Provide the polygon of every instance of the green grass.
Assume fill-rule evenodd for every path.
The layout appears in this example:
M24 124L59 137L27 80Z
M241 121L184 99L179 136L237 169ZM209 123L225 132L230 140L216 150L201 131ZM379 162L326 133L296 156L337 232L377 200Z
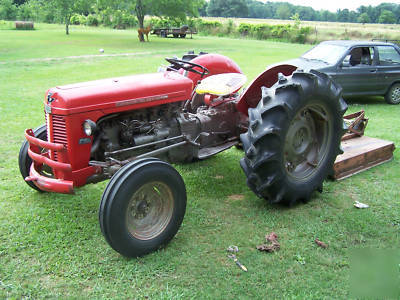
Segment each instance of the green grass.
M65 36L62 26L36 24L36 31L0 30L0 298L73 298L200 299L331 298L346 299L349 294L349 251L354 248L365 247L385 249L398 248L400 228L400 155L396 150L394 161L340 182L325 182L323 194L315 194L311 202L288 209L270 205L258 198L247 188L244 175L238 163L243 154L240 150L232 149L205 161L176 166L185 180L188 194L187 213L179 233L165 249L138 259L127 259L119 255L108 246L99 229L97 212L100 198L107 182L86 186L77 190L74 196L35 192L24 183L19 173L17 159L25 128L38 126L44 122L42 101L47 88L57 85L102 78L155 71L165 56L181 55L188 50L215 52L227 55L238 63L250 81L269 64L298 56L310 46L223 38L165 39L150 37L151 43L138 43L135 31L120 31L73 27L70 36ZM349 112L365 109L370 121L367 130L368 135L400 143L400 106L389 106L380 98L352 99ZM277 232L282 249L274 254L259 253L254 247L264 242L264 235L272 231ZM225 249L232 244L240 247L239 260L250 270L245 274L226 257ZM105 54L138 53L132 56L64 58L70 56L98 54L98 48L105 48ZM370 204L370 209L357 210L352 205L355 200ZM316 237L330 245L328 249L318 248L313 242Z

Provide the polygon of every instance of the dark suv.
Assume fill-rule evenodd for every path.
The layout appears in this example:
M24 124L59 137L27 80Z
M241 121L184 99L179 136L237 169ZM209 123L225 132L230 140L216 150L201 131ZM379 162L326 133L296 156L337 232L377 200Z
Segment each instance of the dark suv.
M387 103L392 104L400 104L400 49L398 45L390 43L369 41L349 41L329 41L323 42L311 49L299 58L285 62L303 69L315 69L330 75L343 89L343 96L380 95L384 96Z

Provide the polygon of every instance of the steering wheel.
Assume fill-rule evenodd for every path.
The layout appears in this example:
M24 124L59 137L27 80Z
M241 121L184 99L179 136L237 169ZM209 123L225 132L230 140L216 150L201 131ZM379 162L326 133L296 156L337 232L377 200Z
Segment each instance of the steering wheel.
M178 69L184 69L184 70L198 74L202 77L209 74L210 73L208 69L205 67L195 63L188 61L172 58L165 58L167 62L169 62L174 67ZM201 69L203 71L198 71L193 68L197 67Z

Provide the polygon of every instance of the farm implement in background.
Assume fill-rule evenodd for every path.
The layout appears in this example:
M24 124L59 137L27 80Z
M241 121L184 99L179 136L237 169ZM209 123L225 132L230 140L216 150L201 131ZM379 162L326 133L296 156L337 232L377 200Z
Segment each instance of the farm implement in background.
M168 37L179 38L184 38L188 35L190 35L190 38L193 38L193 34L197 34L197 31L193 29L186 25L184 25L179 28L154 28L151 33L151 34L166 38Z

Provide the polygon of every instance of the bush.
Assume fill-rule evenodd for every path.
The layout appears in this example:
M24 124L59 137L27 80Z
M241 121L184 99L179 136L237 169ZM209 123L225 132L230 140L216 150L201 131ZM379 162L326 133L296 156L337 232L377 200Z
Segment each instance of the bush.
M18 9L17 8L14 4L12 0L0 0L0 19L7 20L15 20L17 17L17 13Z
M151 23L153 28L178 28L182 26L183 25L188 23L186 19L184 20L179 19L175 18L151 18L150 23ZM189 27L191 27L190 24Z
M256 24L258 25L254 25L251 29L252 29L252 35L256 38L262 40L266 39L271 38L271 26L267 24Z
M310 27L300 27L299 25L281 24L276 25L260 24L255 24L241 23L238 28L239 34L243 36L248 36L254 38L263 40L266 39L277 39L292 42L300 43L304 43L307 41L307 37L311 34L312 28Z
M71 24L76 25L86 24L87 20L86 16L77 14L73 14L75 15L72 15L70 22Z
M98 26L99 24L99 22L96 16L91 14L89 14L86 18L86 25L91 26Z
M217 21L206 21L199 19L199 20L197 23L197 30L202 33L208 35L220 35L221 33L221 28L223 27L222 23L221 23Z
M238 30L241 35L245 36L249 35L252 30L252 25L250 24L245 23L241 23L239 26Z
M120 29L124 29L128 27L133 27L137 25L137 20L135 17L120 10L116 10L111 16L111 24L113 28Z
M230 35L234 34L236 31L236 26L234 22L232 22L234 21L230 19L225 23L223 25L223 30L224 34L229 36Z
M15 28L15 26L13 22L9 21L0 20L0 30L11 30Z
M29 2L25 2L25 3L19 6L18 10L18 14L17 19L20 20L35 20L36 12L34 9L34 8Z
M101 24L108 27L112 26L112 21L113 17L112 16L113 12L111 9L107 8L107 9L102 10L98 12L98 18Z

